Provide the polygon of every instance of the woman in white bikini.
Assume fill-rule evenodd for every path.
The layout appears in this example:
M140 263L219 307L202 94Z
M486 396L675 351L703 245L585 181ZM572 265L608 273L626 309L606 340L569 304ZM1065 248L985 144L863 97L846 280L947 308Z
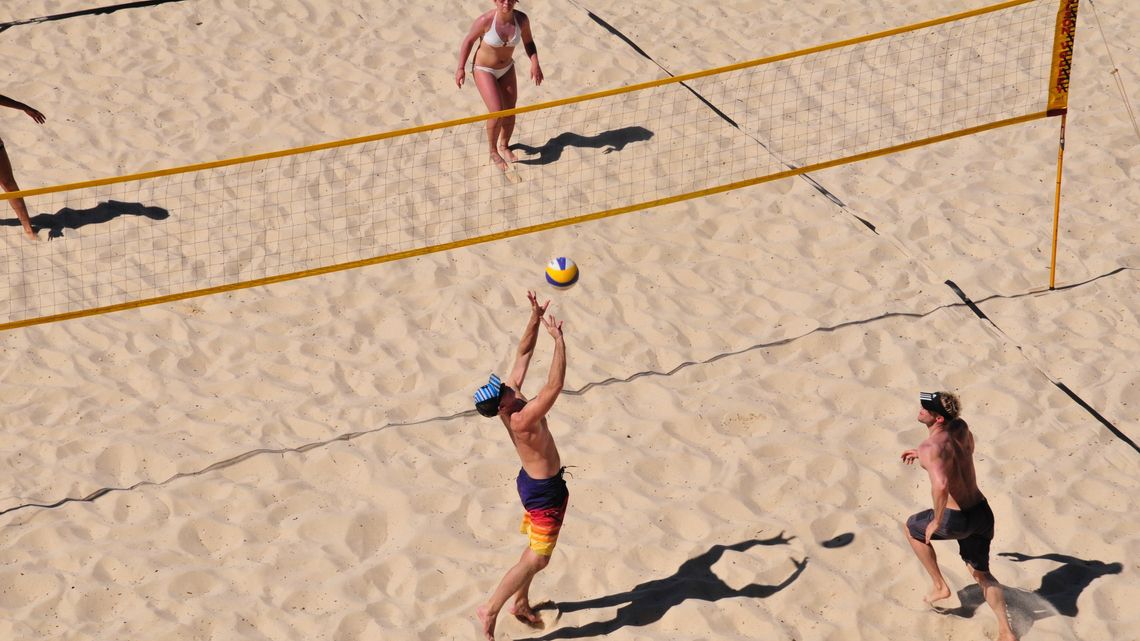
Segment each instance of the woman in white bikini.
M493 0L494 9L477 17L460 45L458 66L455 76L457 86L462 87L465 77L464 65L472 48L478 40L472 64L474 81L489 111L493 112L514 108L517 101L517 84L513 60L513 51L521 42L531 63L530 74L536 85L540 85L543 77L531 31L529 18L522 12L514 10L517 0ZM508 163L518 160L508 147L515 123L515 116L510 117L490 119L486 124L491 160L498 168L505 171Z

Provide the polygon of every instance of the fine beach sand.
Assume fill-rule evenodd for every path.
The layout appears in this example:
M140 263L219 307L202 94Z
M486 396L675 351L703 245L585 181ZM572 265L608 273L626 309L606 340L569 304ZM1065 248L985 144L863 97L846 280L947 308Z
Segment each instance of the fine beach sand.
M1140 144L1113 76L1110 53L1134 105L1140 105L1140 3L1099 0L1081 7L1068 125L1057 290L1047 290L1058 121L1038 121L813 174L817 185L795 178L571 227L351 271L0 334L4 443L0 455L0 639L383 639L477 639L473 614L523 548L514 478L519 463L501 427L470 414L470 395L492 370L504 373L527 314L526 289L536 289L565 323L569 364L565 391L549 418L570 476L570 511L551 565L534 580L532 599L557 602L538 633L503 614L496 638L864 640L993 638L996 625L950 543L937 546L954 594L937 613L922 604L928 581L902 537L898 523L931 502L925 474L898 461L925 434L915 419L918 390L955 389L978 440L977 475L998 519L991 569L1006 586L1014 627L1028 640L1136 641L1140 627L1140 454L1127 440L1140 442ZM483 111L475 87L454 88L458 40L487 2L392 3L361 0L219 0L177 2L13 27L3 31L7 77L1 92L44 111L45 126L5 108L0 129L22 187L30 188L293 147L467 116ZM537 103L826 43L982 6L961 0L775 1L602 3L526 0L547 81L536 89L518 52L522 104ZM0 23L91 8L91 0L9 0L0 7ZM543 262L558 254L572 255L584 270L580 285L558 293L541 283ZM525 392L535 393L547 373L551 341L543 333ZM588 17L590 11L645 50L651 61ZM3 227L6 254L24 242L16 227ZM949 280L976 303L984 321L945 283ZM514 141L530 144L523 115Z

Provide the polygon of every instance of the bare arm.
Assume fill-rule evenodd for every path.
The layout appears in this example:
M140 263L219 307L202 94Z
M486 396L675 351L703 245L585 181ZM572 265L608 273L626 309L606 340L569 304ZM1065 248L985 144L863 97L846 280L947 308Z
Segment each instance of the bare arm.
M473 23L469 31L461 42L459 51L458 64L455 76L457 86L462 87L465 77L465 73L464 66L470 54L473 44L487 31L486 14L478 17Z
M566 353L561 321L558 321L552 316L542 317L542 321L554 340L554 353L547 382L534 399L528 402L516 415L524 429L537 425L542 418L547 414L560 394L564 385L566 366Z
M507 381L516 391L520 391L525 379L536 344L539 325L550 303L549 301L541 305L538 304L535 292L528 290L527 294L531 309L531 314L518 347L514 364Z
M919 460L928 473L930 480L933 505L933 518L926 531L926 542L929 543L935 531L940 523L949 498L949 483L946 471L947 461L942 455L942 448L932 444L925 444L918 449Z
M30 117L38 123L43 124L46 119L44 115L34 108L26 104L3 95L0 95L0 106L7 107L23 111Z

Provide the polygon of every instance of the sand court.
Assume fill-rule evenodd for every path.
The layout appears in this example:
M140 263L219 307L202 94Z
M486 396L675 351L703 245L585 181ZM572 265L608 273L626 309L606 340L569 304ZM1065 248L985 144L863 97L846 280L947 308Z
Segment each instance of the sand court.
M504 372L527 313L525 291L536 288L565 322L569 357L566 391L549 418L570 475L570 508L553 561L534 581L533 599L553 601L542 632L501 616L498 639L782 639L993 638L995 623L949 543L937 547L954 594L939 614L921 604L927 580L902 537L898 523L930 503L925 475L897 460L925 434L914 418L919 389L956 389L978 439L978 476L998 518L991 566L1007 590L1014 627L1027 640L1127 639L1137 626L1137 452L1103 423L1135 441L1137 340L1135 140L1105 71L1104 47L1089 13L1081 14L1070 128L1058 291L1046 292L1056 121L1016 127L819 173L595 222L336 274L0 334L5 376L0 524L0 637L27 639L475 639L473 612L523 546L513 479L519 463L500 428L470 412L470 393L492 371ZM233 2L211 7L186 2L10 29L12 78L3 91L46 112L48 125L32 128L14 111L0 123L22 185L33 186L293 146L479 113L478 96L452 83L457 43L479 6L453 2L427 7L362 2ZM521 101L529 103L660 77L665 72L587 15L592 12L675 74L874 31L973 7L916 2L777 4L760 13L749 3L720 3L709 21L688 4L528 3L547 80L537 89L520 73ZM1140 78L1124 51L1138 10L1127 2L1096 3L1125 79ZM558 293L542 284L542 264L562 253L583 268L578 286ZM4 7L6 20L79 7L15 2ZM541 335L528 392L546 372L550 343ZM602 150L576 145L556 162L589 163ZM982 319L944 282L952 280L990 320ZM528 131L522 115L516 141L539 147ZM1100 420L1058 387L1061 381L1099 414ZM122 216L100 233L121 233Z

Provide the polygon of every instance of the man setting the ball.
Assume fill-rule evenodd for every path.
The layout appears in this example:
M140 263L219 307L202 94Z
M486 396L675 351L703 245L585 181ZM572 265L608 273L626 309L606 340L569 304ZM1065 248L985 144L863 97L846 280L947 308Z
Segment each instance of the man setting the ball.
M520 530L529 537L529 544L516 564L508 570L487 602L477 610L477 617L487 640L493 641L497 616L504 605L513 597L510 612L521 621L535 627L542 627L542 621L529 603L529 587L534 576L548 565L559 534L568 501L568 492L563 477L564 468L546 419L564 384L566 360L562 323L546 313L549 301L539 306L534 292L527 291L531 314L519 344L513 368L505 383L492 373L488 383L479 388L474 395L476 409L483 417L500 417L522 462L516 483L525 511ZM534 399L528 401L520 392L535 348L540 323L544 325L554 340L554 353L546 383Z

